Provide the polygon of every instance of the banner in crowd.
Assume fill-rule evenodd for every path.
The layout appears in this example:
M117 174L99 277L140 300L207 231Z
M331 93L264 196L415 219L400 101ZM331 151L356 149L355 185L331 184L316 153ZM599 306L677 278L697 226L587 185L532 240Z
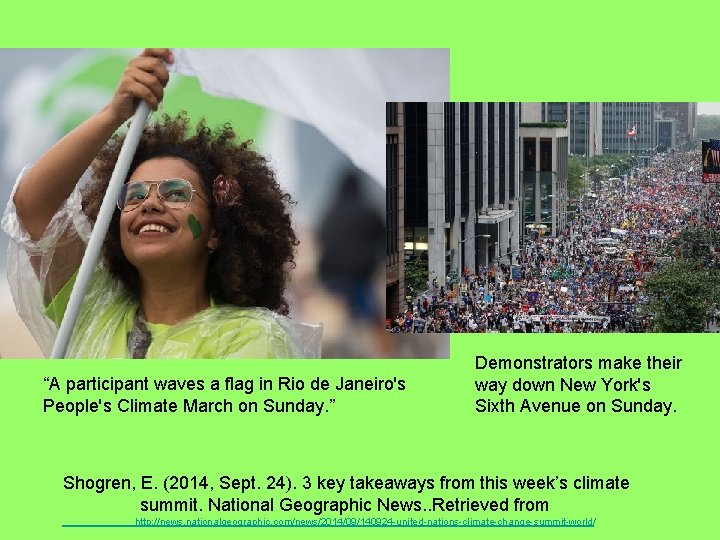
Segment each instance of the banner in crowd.
M720 140L711 139L708 141L702 141L702 183L720 183Z
M523 324L528 321L533 322L538 322L542 323L547 322L560 322L565 323L569 322L592 323L602 323L605 321L610 322L610 317L606 316L584 315L549 315L537 315L519 316L515 319Z

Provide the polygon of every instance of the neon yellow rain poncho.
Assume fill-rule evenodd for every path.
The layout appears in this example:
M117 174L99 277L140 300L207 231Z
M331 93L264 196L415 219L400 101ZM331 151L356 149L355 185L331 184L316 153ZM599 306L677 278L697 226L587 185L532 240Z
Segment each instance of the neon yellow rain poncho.
M230 305L216 305L213 301L210 307L175 325L146 324L153 337L146 358L270 358L319 357L322 326L300 324L264 308L242 308ZM50 353L74 283L74 277L47 303L43 300L51 264L54 272L64 264L63 247L80 237L87 244L92 226L82 210L79 187L87 177L87 172L70 196L58 210L40 240L33 242L17 218L13 199L20 177L15 185L2 220L2 227L12 240L8 249L8 278L17 311L45 354ZM103 267L100 262L93 275L67 353L68 358L127 358L126 345L127 336L132 328L139 303ZM73 275L71 268L60 274Z

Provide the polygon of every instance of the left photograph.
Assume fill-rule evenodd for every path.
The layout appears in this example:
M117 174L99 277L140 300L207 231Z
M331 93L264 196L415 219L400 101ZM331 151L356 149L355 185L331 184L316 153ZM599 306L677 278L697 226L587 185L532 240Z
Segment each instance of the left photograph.
M10 143L2 149L3 174L14 169L1 223L8 245L5 266L10 290L2 294L5 306L9 297L35 345L21 332L3 337L2 357L52 356L58 358L315 358L324 356L326 320L337 320L336 311L353 310L336 301L337 281L326 285L318 274L319 261L329 258L321 233L341 194L352 186L355 199L366 198L369 213L383 198L368 149L355 153L344 139L353 138L352 129L333 131L323 117L331 111L303 95L274 107L274 94L287 95L282 88L258 91L235 81L227 60L238 61L238 70L252 71L257 88L276 70L307 58L310 52L208 51L149 49L138 51L85 51L68 61L83 66L53 77L27 69L9 90L2 116ZM307 129L303 142L315 143L310 160L290 140L295 131ZM45 121L62 134L54 140L32 135L33 125ZM328 52L327 62L347 62L362 54L362 50ZM371 285L364 299L378 321L381 309ZM370 74L382 79L388 68L369 59ZM140 103L152 110L146 125L135 114ZM316 194L307 189L308 168L314 169ZM367 242L380 245L384 235L381 227ZM360 103L371 107L374 96L363 95ZM298 89L303 87L302 74L294 73ZM377 96L379 117L385 96ZM245 96L249 101L229 99L230 95ZM38 98L28 107L28 92ZM112 177L121 177L113 193ZM217 72L215 61L227 67ZM21 50L4 53L23 56ZM330 323L331 336L339 333ZM224 97L209 98L208 91ZM254 141L264 140L262 150Z

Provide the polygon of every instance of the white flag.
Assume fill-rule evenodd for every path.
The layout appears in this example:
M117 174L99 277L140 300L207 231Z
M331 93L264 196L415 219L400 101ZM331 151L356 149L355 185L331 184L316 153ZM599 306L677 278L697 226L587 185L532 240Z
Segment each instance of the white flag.
M385 148L384 123L385 103L389 101L449 101L449 49L174 49L175 63L170 69L185 75L196 76L205 92L216 96L238 98L254 103L314 126L352 160L354 164L384 185L385 181Z

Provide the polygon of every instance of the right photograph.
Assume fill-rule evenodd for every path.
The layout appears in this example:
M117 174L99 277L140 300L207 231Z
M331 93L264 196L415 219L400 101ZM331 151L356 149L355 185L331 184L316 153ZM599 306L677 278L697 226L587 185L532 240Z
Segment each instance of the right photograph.
M390 333L453 333L720 332L720 247L718 183L720 179L720 103L672 102L494 102L450 103L390 102L386 104L386 330Z

